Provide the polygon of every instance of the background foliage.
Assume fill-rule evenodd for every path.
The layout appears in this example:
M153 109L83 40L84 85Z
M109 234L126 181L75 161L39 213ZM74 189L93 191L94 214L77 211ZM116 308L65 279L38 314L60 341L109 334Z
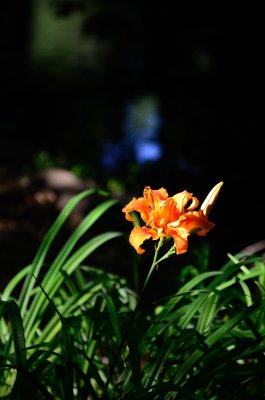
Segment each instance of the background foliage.
M159 6L150 1L62 0L2 0L0 16L0 131L2 142L0 150L0 212L1 224L0 250L16 247L23 263L30 262L43 234L49 225L43 222L51 212L54 217L58 210L51 207L52 201L39 204L31 196L37 187L16 185L21 176L30 180L36 172L50 166L62 167L82 177L89 184L110 188L125 199L142 192L143 185L149 184L154 187L165 186L171 194L186 188L201 199L217 181L225 181L221 202L217 204L214 219L218 228L213 231L210 239L213 258L223 264L226 252L236 253L245 247L264 238L263 223L256 223L252 215L253 209L264 197L263 172L263 151L264 145L261 84L264 62L262 56L262 13L258 5L244 3L240 5L224 2L220 5L194 2L174 4L166 1ZM124 124L128 102L143 96L154 96L158 101L161 120L158 139L163 149L163 156L159 161L138 165L132 155L133 149L129 149L130 156L113 170L102 165L101 158L104 145L109 142L117 142L124 136ZM19 266L9 255L2 263ZM29 221L35 220L35 224L29 227Z
M264 390L264 280L265 266L263 257L244 254L228 255L228 261L220 269L205 268L207 257L202 252L195 263L181 268L178 264L179 257L174 254L168 261L178 270L179 281L172 292L162 296L154 292L152 279L147 280L139 294L131 288L126 279L109 273L104 269L91 266L92 254L103 250L106 242L124 240L124 235L117 231L106 231L86 237L89 231L115 204L116 200L101 198L101 202L93 208L63 244L53 258L48 256L67 219L77 205L84 197L96 195L94 190L87 190L74 197L61 212L48 231L31 264L19 271L10 281L1 294L0 311L0 399L21 400L26 398L67 400L128 399L210 399L250 399L262 397ZM159 277L164 265L159 264L160 257L164 255L159 253L153 273ZM145 288L153 294L152 302L146 298Z

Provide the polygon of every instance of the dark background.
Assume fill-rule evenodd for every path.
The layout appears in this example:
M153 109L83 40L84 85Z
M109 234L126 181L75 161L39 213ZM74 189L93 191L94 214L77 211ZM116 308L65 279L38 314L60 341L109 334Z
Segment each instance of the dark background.
M4 266L27 262L37 248L38 240L32 241L34 230L46 230L49 207L40 217L36 210L28 207L26 212L19 213L20 204L29 204L26 191L20 193L15 183L25 175L30 177L43 168L54 166L73 171L82 179L109 188L111 183L120 190L124 201L141 194L145 184L154 188L165 187L171 195L186 189L202 200L211 188L220 181L224 181L222 192L210 219L217 224L209 236L216 264L223 262L227 252L236 253L245 247L264 239L264 122L264 88L263 84L264 64L263 14L255 3L219 2L213 4L198 2L107 1L73 0L2 0L0 7L0 153L1 251ZM145 96L154 96L158 99L161 122L158 139L163 149L163 158L139 166L130 152L119 161L114 169L105 168L101 161L104 143L122 141L126 103ZM40 4L46 8L51 17L59 22L53 36L38 36ZM17 218L37 221L33 227L21 229L15 222ZM79 18L76 28L59 28L74 17ZM125 230L130 228L121 215L119 225ZM72 35L77 35L80 40L67 47ZM9 253L21 248L15 262ZM40 32L51 29L47 21ZM49 54L52 42L57 46ZM60 52L60 46L67 49ZM51 220L56 213L53 209Z

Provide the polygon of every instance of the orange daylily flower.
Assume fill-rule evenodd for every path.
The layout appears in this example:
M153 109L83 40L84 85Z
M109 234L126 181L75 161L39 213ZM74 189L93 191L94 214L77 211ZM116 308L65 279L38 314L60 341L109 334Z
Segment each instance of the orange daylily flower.
M135 219L129 214L133 211L139 212L141 217L145 224L144 226L135 226L132 231L129 239L130 243L140 255L145 251L141 246L145 240L150 239L155 240L168 237L173 237L175 248L178 255L186 252L188 248L188 236L193 233L201 236L205 235L216 225L208 220L208 214L218 195L223 182L221 182L212 189L199 210L195 210L199 204L199 200L190 193L185 190L171 197L170 197L165 189L152 190L150 186L145 187L142 198L133 198L122 210L125 214L125 218L129 221L135 222Z

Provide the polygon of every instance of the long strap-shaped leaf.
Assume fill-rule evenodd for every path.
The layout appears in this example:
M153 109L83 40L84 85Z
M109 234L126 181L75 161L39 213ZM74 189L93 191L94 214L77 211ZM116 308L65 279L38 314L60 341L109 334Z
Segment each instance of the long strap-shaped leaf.
M118 202L113 199L104 201L104 202L98 205L91 211L89 213L78 226L66 242L52 263L42 282L42 285L46 291L50 288L46 287L50 282L50 286L53 286L53 278L57 275L68 256L78 241L91 226L112 206Z
M32 264L32 268L23 286L19 300L21 311L21 315L24 316L31 296L32 290L36 282L36 277L38 276L44 261L46 255L51 245L57 234L70 214L74 208L82 199L96 191L95 189L89 189L73 197L64 208L61 212L57 218L54 223L48 231L42 243L41 244Z
M76 293L75 296L70 297L67 301L58 308L62 315L70 315L70 312L73 316L78 308L79 310L82 305L87 304L102 290L102 284L98 283L98 284L88 287L80 293ZM58 322L58 315L54 313L54 315L48 322L43 329L40 336L33 342L37 343L48 342L53 340L60 330L62 326Z
M18 272L8 283L3 292L1 296L1 300L5 301L9 300L12 294L12 293L17 286L27 275L30 271L31 269L31 265L28 265Z
M178 291L176 295L172 296L163 307L163 311L158 316L156 320L156 324L152 324L144 336L142 340L149 340L149 336L150 337L156 336L159 332L161 333L168 325L172 324L177 317L179 317L179 310L175 311L176 309L176 305L189 293L193 290L205 280L209 279L211 277L222 274L222 272L218 271L211 271L209 272L203 273L195 277L186 284ZM206 296L209 295L207 291Z
M108 232L97 236L92 239L79 248L66 262L64 265L63 270L69 276L82 262L89 255L95 250L103 244L109 240L123 235L119 232ZM25 324L25 336L28 344L30 343L34 335L40 319L37 317L44 312L44 301L45 303L45 309L48 304L40 293L38 296L37 302L33 304L27 314L27 318ZM59 273L56 277L56 281L53 282L53 286L50 292L48 293L50 298L52 298L54 294L58 289L62 283L64 279L64 274ZM41 314L40 312L40 308L41 306Z
M14 300L2 301L0 299L0 314L7 314L8 318L10 322L12 335L8 343L7 342L6 350L8 351L11 345L11 339L13 343L16 359L16 363L18 368L22 367L26 360L26 351L24 331L23 323L18 305Z
M213 346L218 340L220 340L230 331L243 320L256 311L260 304L253 304L253 305L241 311L230 319L224 324L205 339L205 343L209 348ZM196 363L203 357L204 353L201 349L196 349L190 356L182 365L177 372L174 381L175 384L179 383L183 377L185 377L189 370L193 368Z
M112 206L116 203L116 200L107 200L94 208L84 219L72 234L58 254L54 261L52 263L48 271L45 275L41 284L44 289L49 295L51 297L59 287L63 281L63 276L61 270L65 271L64 264L68 256L82 235L95 223L98 218ZM28 329L29 320L33 320L36 316L36 312L41 310L42 305L47 302L40 290L36 295L31 305L29 312L25 316L25 328L27 332Z

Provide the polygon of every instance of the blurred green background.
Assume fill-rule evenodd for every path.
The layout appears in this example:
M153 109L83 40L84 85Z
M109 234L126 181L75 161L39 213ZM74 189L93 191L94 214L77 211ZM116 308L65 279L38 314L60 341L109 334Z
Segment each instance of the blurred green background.
M40 194L43 188L32 184L38 172L50 167L68 170L86 184L106 188L125 203L133 196L141 195L144 185L150 185L154 188L165 187L171 195L186 189L202 200L211 188L222 179L225 183L211 218L217 226L208 236L216 263L222 262L228 252L235 252L264 239L264 218L263 214L264 182L263 176L264 142L263 116L264 98L262 79L264 67L261 10L257 4L225 2L211 4L204 2L170 2L156 3L145 0L108 1L103 0L1 0L0 11L0 247L3 266L13 264L14 250L21 263L28 262L60 206L52 208L54 190ZM117 210L112 222L125 230L131 228Z

